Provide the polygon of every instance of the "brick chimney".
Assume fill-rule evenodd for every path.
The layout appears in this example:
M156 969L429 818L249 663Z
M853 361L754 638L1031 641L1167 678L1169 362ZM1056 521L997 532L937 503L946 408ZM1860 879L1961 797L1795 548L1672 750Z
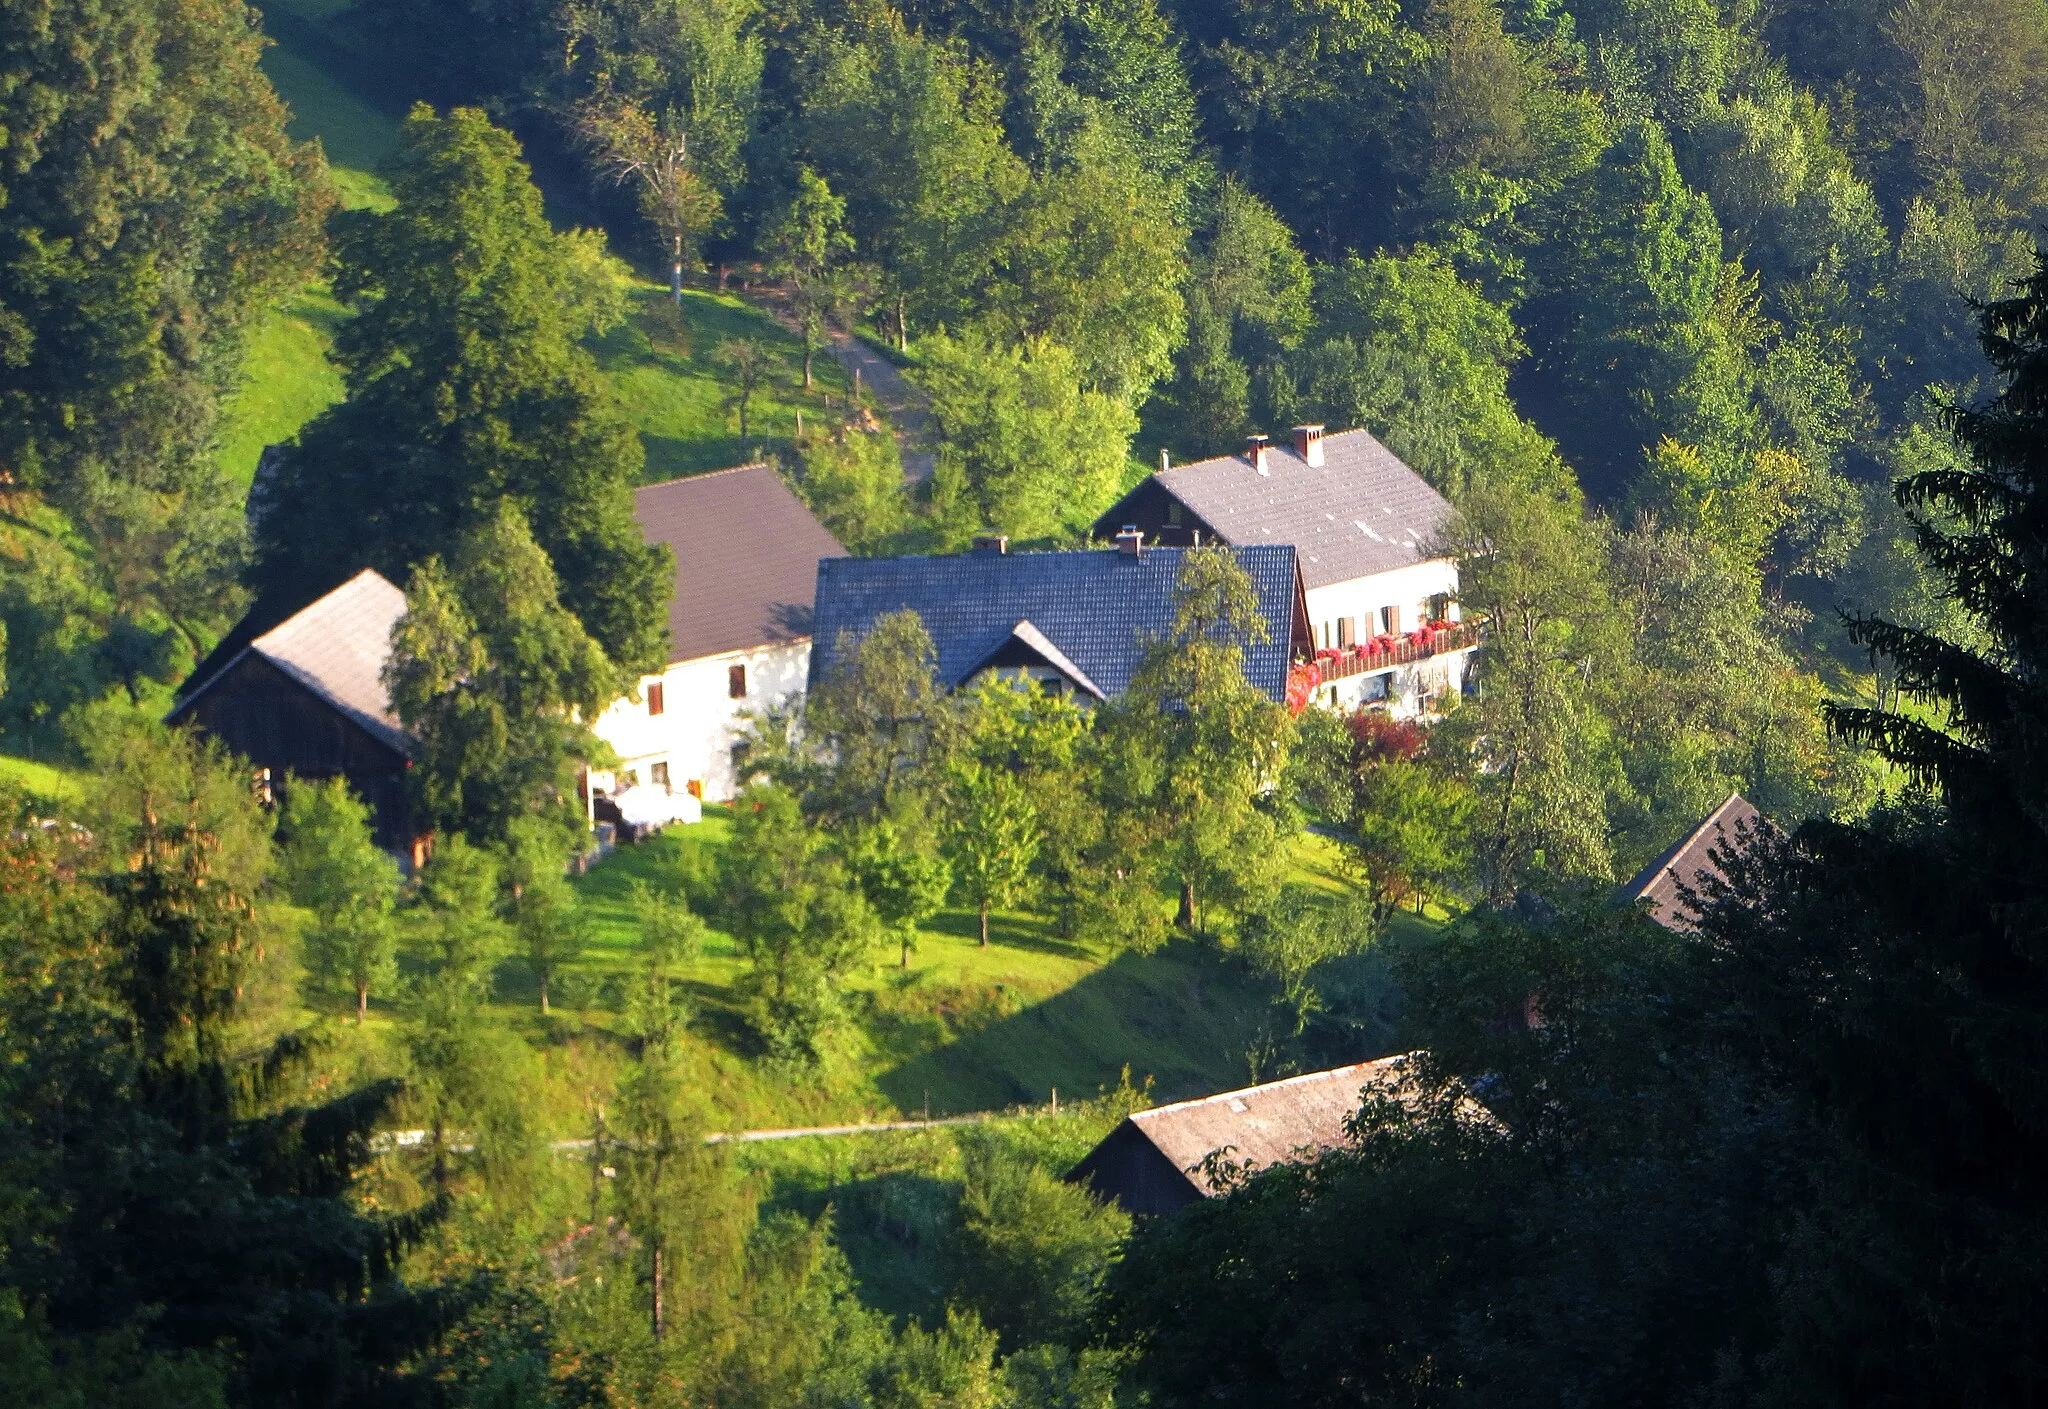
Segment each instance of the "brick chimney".
M1321 467L1325 464L1323 441L1325 426L1317 424L1295 426L1292 431L1293 448L1309 467Z
M1246 457L1251 466L1262 476L1269 475L1268 456L1269 437L1262 434L1255 434L1248 437Z
M975 537L972 542L972 551L977 554L988 553L998 555L1007 555L1007 535L984 535Z
M1122 555L1141 559L1144 554L1144 534L1135 525L1127 525L1114 537L1118 550Z

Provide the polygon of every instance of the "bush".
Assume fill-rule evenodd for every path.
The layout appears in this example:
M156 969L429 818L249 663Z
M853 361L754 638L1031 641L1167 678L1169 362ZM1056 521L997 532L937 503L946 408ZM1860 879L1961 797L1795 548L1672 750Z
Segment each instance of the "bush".
M983 1139L965 1145L966 1176L957 1246L957 1298L976 1309L1009 1350L1042 1342L1073 1343L1084 1330L1103 1280L1120 1255L1131 1221L1119 1208L1098 1202L1086 1189L1062 1182L1036 1162L1025 1159L995 1141Z

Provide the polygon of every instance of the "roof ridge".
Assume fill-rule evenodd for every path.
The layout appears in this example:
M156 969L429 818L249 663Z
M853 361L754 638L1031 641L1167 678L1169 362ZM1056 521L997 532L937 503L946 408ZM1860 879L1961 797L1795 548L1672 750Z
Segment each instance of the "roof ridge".
M356 573L319 596L251 640L245 649L262 650L263 644L322 605L355 586L366 577L375 579L403 597L405 592L372 566L365 566ZM261 651L267 656L269 651Z
M754 460L739 465L687 475L674 476L669 479L636 486L633 492L637 494L642 491L666 487L680 483L708 480L752 469L773 469L766 460Z
M1296 1084L1332 1079L1350 1072L1361 1072L1407 1059L1414 1053L1397 1053L1370 1060L1348 1064L1317 1072L1303 1073L1273 1081L1181 1101L1132 1113L1128 1118L1135 1123L1179 1111L1244 1097L1248 1094L1273 1091Z

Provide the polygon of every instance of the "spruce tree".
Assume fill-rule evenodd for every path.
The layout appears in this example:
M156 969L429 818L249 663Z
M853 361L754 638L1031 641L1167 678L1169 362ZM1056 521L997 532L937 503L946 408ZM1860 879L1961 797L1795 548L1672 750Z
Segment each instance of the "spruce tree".
M1821 1170L1819 1208L1794 1232L1781 1275L1781 1330L1773 1372L1800 1401L2018 1403L2039 1395L2048 1334L2040 1271L2048 1257L2048 875L2048 383L2048 257L2012 298L1981 309L1982 346L2004 385L1989 403L1948 413L1971 465L1924 470L1900 481L1896 497L1917 518L1920 549L1990 644L1980 648L1874 616L1853 619L1852 637L1892 665L1907 703L1898 709L1834 708L1833 727L1876 751L1912 786L1863 822L1817 821L1740 867L1706 926L1741 1010L1752 1016L1759 1059L1806 1095L1838 1143Z

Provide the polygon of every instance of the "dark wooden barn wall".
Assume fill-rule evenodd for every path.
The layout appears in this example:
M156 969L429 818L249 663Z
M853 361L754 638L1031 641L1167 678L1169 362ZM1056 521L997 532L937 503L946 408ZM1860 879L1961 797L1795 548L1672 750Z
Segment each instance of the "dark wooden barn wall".
M1069 1182L1085 1184L1104 1200L1116 1202L1131 1214L1170 1214L1202 1197L1196 1185L1126 1119L1065 1177Z
M259 655L248 654L194 699L181 717L260 767L270 769L280 782L286 770L302 778L323 779L341 774L374 810L378 845L397 852L409 848L414 832L406 789L404 757Z

